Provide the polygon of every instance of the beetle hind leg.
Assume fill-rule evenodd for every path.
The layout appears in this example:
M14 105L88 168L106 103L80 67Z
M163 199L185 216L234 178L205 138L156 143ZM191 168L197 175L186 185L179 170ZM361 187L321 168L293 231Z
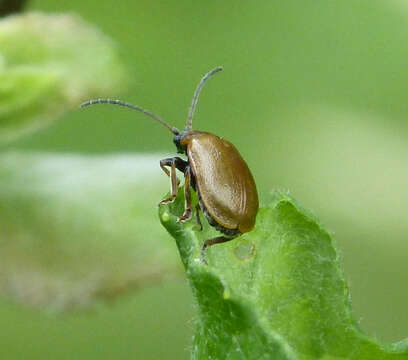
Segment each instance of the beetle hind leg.
M201 249L201 259L206 265L207 263L207 262L205 258L206 250L209 247L218 244L227 242L232 240L242 234L237 234L232 236L231 237L221 236L209 239L205 241Z

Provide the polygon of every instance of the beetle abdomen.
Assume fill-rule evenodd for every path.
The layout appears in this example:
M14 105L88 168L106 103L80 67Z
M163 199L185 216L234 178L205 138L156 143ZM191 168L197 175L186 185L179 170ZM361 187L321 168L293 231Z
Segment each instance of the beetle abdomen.
M238 228L234 229L230 229L226 228L218 223L211 215L208 211L201 198L198 192L199 203L200 207L204 214L209 224L214 227L219 231L228 236L235 236L241 233Z
M231 143L212 134L204 132L193 131L183 139L182 144L186 146L188 159L195 178L197 190L206 209L213 219L220 225L227 229L237 229L242 233L250 231L254 226L259 205L256 187L253 177L247 165L237 150Z

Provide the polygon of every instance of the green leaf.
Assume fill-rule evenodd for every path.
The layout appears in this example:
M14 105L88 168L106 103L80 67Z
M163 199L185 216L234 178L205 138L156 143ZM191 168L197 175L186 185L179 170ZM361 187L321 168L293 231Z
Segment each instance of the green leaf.
M87 24L76 16L68 15L47 15L39 13L28 13L23 15L9 16L0 20L0 141L9 141L24 133L32 131L53 121L57 116L91 97L115 94L123 83L124 73L116 54L115 43L94 27Z
M181 269L175 245L164 229L157 225L157 204L164 189L168 186L166 177L157 165L160 155L120 155L98 156L61 155L49 153L9 152L0 154L0 295L8 297L29 305L57 310L88 306L99 299L113 298L131 290L148 286L166 277L178 275Z
M200 249L205 240L216 235L216 231L206 225L202 233L194 220L182 225L177 223L177 217L183 213L182 193L174 203L160 208L161 222L175 239L198 305L198 311L192 359L403 359L408 359L407 341L392 345L382 345L362 332L352 314L350 296L343 274L338 253L333 245L332 237L308 212L303 209L286 193L274 192L270 203L259 210L256 227L253 231L229 242L210 247L206 254L207 265L200 260Z

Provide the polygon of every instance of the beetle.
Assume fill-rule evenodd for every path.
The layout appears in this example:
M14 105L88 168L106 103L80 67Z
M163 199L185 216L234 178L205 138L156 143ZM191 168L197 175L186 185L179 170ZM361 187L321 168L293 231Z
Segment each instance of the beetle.
M174 135L173 141L177 148L177 152L187 156L187 160L177 157L167 158L160 161L160 168L171 178L171 196L159 202L159 206L173 202L178 194L179 184L176 173L176 168L184 174L185 212L177 221L182 223L191 219L193 212L190 188L193 188L198 196L198 203L196 207L196 214L198 223L202 229L199 213L202 210L209 224L214 227L224 235L205 240L202 249L203 257L207 247L232 240L244 233L251 231L254 227L259 206L258 195L254 179L246 163L236 148L229 141L208 132L192 130L192 122L199 96L204 85L209 78L224 68L216 67L202 78L195 91L184 131L171 126L157 116L139 106L126 103L119 100L105 99L91 100L82 104L81 108L96 104L111 104L127 107L141 112L168 128Z

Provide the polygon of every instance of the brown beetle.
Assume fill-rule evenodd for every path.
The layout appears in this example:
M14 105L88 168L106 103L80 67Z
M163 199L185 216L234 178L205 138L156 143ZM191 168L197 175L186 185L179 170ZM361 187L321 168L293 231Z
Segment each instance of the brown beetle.
M160 166L171 179L171 197L160 202L158 206L175 201L178 191L178 182L176 174L176 169L184 173L185 181L184 187L185 195L185 212L178 222L184 222L192 218L192 205L190 187L194 189L198 196L199 202L196 207L197 220L202 230L199 214L201 208L210 224L225 235L206 240L202 248L202 255L208 246L229 241L244 233L251 231L254 227L259 205L257 191L254 179L247 165L235 147L229 142L211 133L192 130L192 120L199 96L205 82L214 74L223 69L218 67L205 75L200 82L195 92L184 131L179 131L148 111L137 106L125 103L119 100L102 99L92 100L80 105L83 107L95 104L105 103L128 107L142 112L167 127L175 136L173 140L179 153L187 155L187 161L177 157L160 160Z

